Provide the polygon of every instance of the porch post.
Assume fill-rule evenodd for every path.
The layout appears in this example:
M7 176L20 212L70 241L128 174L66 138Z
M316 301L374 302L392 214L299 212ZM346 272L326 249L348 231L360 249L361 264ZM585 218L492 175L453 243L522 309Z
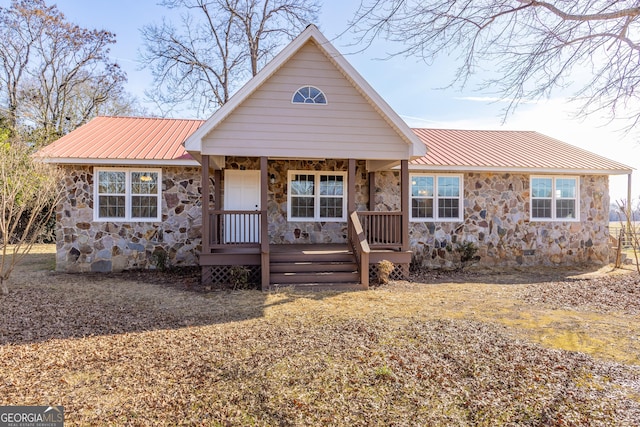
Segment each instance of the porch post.
M375 199L376 187L375 189L376 183L376 172L369 172L368 176L369 178L369 196L368 207L369 211L375 211Z
M351 219L350 215L355 211L355 183L356 159L348 159L347 192L347 221L351 223ZM349 242L352 238L352 226L347 226Z
M214 191L214 204L215 210L222 210L222 170L218 169L214 169L214 180L215 184Z
M260 217L261 225L260 223L261 259L261 287L263 291L268 290L270 283L270 267L269 246L268 223L268 186L269 182L268 167L268 159L265 155L260 158L260 189L261 193L260 198L261 206L260 204L261 213Z
M211 252L210 247L210 231L209 202L210 195L209 176L209 155L202 155L201 168L201 181L202 189L201 193L202 201L201 199L202 207L202 240L201 244L202 248L202 253L208 254ZM218 183L216 181L216 188L218 187Z
M401 160L401 176L400 180L401 190L401 200L402 222L402 251L409 251L409 208L410 210L409 201L409 181L408 160Z
M349 215L356 210L355 201L355 192L356 184L355 186L356 164L356 159L348 159L348 175L347 179L348 183L347 198L347 203L348 215Z

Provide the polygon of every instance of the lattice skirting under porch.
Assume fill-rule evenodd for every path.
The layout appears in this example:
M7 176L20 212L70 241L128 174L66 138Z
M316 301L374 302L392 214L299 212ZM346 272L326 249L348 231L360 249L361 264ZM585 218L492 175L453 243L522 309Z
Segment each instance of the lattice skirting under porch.
M408 279L409 273L409 264L394 264L394 270L390 273L389 280L404 280ZM378 284L378 264L371 264L369 267L369 279L371 284Z
M245 266L202 266L202 284L204 285L222 289L230 289L247 287L252 288L260 288L261 280L261 270L260 266L250 265ZM248 275L246 285L243 283L239 283L239 278L242 274L238 269L247 269Z

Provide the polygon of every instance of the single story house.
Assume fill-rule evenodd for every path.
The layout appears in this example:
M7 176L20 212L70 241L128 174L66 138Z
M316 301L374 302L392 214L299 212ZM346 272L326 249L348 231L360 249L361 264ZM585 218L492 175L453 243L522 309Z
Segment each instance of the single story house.
M72 272L106 272L151 267L201 265L203 282L229 282L240 265L264 289L280 285L311 283L334 287L366 287L383 259L394 263L393 276L406 277L410 268L446 268L458 265L466 247L480 264L506 266L527 265L608 264L609 255L608 215L609 211L608 175L631 173L632 168L535 132L411 129L405 123L314 26L309 26L207 121L132 117L98 117L38 152L40 156L66 169L64 198L57 208L57 270Z

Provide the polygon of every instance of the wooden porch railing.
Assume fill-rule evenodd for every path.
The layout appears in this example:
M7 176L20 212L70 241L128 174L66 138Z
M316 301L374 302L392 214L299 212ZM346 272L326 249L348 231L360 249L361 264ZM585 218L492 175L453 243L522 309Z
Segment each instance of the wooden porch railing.
M402 217L402 212L358 211L358 215L365 235L371 249L389 249L400 250L403 246Z
M209 210L210 232L209 240L211 249L231 246L236 247L260 247L261 241L261 221L262 211L221 210Z
M365 234L363 230L358 216L358 212L352 212L349 217L348 225L349 229L349 242L358 263L358 268L360 275L360 283L365 286L369 286L369 259L370 249Z

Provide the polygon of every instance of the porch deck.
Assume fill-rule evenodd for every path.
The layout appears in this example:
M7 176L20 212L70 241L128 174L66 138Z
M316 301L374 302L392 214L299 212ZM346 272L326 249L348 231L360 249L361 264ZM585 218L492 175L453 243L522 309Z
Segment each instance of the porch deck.
M263 290L294 286L301 289L326 290L358 290L368 288L368 283L362 283L356 256L348 244L269 244L269 286L262 286ZM200 254L200 264L203 269L203 280L214 281L224 281L227 275L225 267L234 266L244 266L250 268L257 281L261 275L260 271L262 259L261 246L229 246L214 248L210 254ZM395 278L400 279L406 277L411 259L411 252L388 249L372 249L369 254L369 278L373 281L377 276L377 263L383 260L391 261L396 265Z
M406 278L412 254L409 250L408 227L409 222L408 209L409 202L408 185L401 186L401 205L406 208L396 211L375 211L373 204L373 193L369 195L370 211L356 210L356 160L351 158L347 161L346 186L346 224L345 243L339 245L323 244L292 244L272 245L269 233L268 197L270 181L267 156L261 156L259 160L259 180L257 191L254 183L246 193L259 194L259 200L255 200L242 209L223 209L222 202L221 185L214 185L214 207L207 203L202 204L202 250L199 262L202 268L202 282L213 283L231 279L234 266L250 267L252 280L259 282L263 290L283 284L300 286L309 283L338 284L357 285L366 289L372 279L377 278L377 262L384 260L392 261L396 268L392 273L393 278ZM210 183L209 166L209 156L202 156L202 182ZM400 175L402 183L409 180L407 159L400 161L401 166ZM214 183L220 183L222 179L222 168L214 168ZM205 184L202 189L202 200L210 200L210 188ZM375 172L369 172L370 189L375 187Z

